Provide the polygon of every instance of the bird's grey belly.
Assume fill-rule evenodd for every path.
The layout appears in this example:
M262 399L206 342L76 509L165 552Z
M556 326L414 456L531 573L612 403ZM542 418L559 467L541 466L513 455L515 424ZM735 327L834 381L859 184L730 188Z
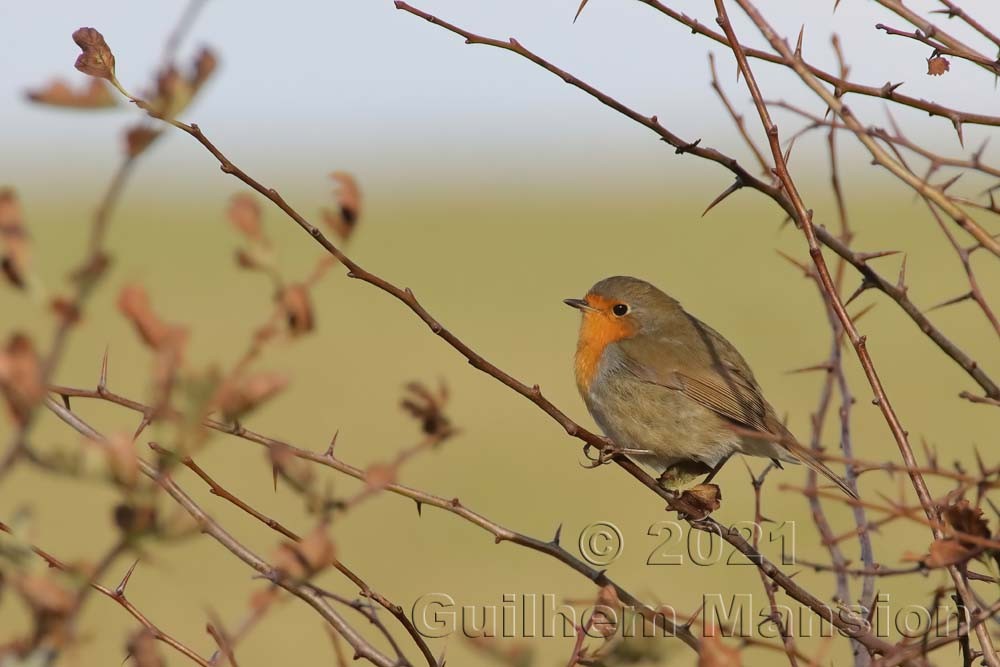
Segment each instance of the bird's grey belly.
M725 425L719 416L675 390L643 382L632 377L616 378L612 376L601 378L591 387L586 402L593 417L602 431L620 447L649 450L653 454L637 458L659 471L680 461L697 460L713 467L722 459L740 448L739 436Z

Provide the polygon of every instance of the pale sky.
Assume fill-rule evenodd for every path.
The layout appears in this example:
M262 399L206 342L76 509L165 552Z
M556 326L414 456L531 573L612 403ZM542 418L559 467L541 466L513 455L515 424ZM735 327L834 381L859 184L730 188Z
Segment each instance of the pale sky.
M486 184L494 177L557 167L598 169L604 160L631 155L637 168L684 169L686 164L655 141L652 135L518 56L483 46L466 46L459 37L394 8L391 0L289 0L279 3L210 0L181 50L186 59L200 44L212 45L223 63L216 76L185 115L229 149L290 165L375 171L399 180L457 173ZM746 111L753 131L758 127L744 86L735 80L733 56L634 0L591 0L577 24L571 22L578 0L413 0L412 4L480 34L502 38L514 36L526 46L645 113L655 114L676 133L739 153L739 143L708 84L707 49L713 48L730 97ZM87 113L40 109L25 101L23 91L58 76L81 82L72 65L78 52L69 34L85 24L101 30L117 56L119 78L134 91L147 87L164 39L187 0L40 0L0 4L3 75L0 79L0 115L4 129L0 182L49 175L77 155L88 161L113 160L120 130L135 110ZM966 64L954 63L950 74L933 78L926 75L927 48L913 41L887 37L873 27L879 20L901 28L903 23L868 0L844 0L835 14L830 1L761 0L758 5L792 41L804 23L806 58L832 70L835 66L828 39L831 29L841 33L854 78L869 85L903 80L905 92L956 106L1000 114L1000 94L987 74ZM794 77L758 62L757 69L765 96L808 102L813 110L821 109ZM931 128L938 145L960 150L948 123L913 113L899 118L910 128ZM886 124L882 101L851 99L850 104L867 123ZM992 0L967 0L963 6L985 21L1000 25L1000 4ZM681 0L669 4L714 26L712 2ZM742 41L760 45L763 38L743 19L736 25ZM174 143L158 147L163 159L184 164ZM914 9L938 8L935 2L907 2ZM51 146L58 145L64 160L53 165ZM988 134L968 129L971 139Z

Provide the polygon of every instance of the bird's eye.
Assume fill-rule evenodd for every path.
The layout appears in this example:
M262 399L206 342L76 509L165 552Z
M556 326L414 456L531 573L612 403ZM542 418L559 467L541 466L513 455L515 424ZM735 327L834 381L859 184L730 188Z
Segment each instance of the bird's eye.
M621 303L613 305L612 311L616 316L621 317L626 315L629 311L628 305Z

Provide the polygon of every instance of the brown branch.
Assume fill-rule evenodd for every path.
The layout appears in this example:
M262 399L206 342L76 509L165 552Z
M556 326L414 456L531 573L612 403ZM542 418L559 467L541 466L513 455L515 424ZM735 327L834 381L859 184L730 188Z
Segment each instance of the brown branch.
M948 19L958 17L964 22L994 44L995 46L1000 47L1000 36L998 36L972 17L954 2L950 0L938 0L948 9L944 10L936 10L930 13L941 13L946 14Z
M868 352L865 337L861 336L844 306L828 269L814 231L811 212L806 209L782 155L777 126L773 123L755 78L729 20L723 0L715 0L719 22L727 36L751 94L770 143L777 174L794 206L796 218L804 234L829 306L835 312L854 348L885 420L895 440L906 465L911 468L917 465L905 430L891 404ZM741 7L773 47L807 84L815 81L749 0L736 0ZM937 515L933 502L922 476L914 471L908 474L925 513L930 520L936 519ZM988 630L981 625L977 631L987 664L993 667L1000 667ZM960 572L955 566L948 569L959 595L968 609L976 609ZM817 83L814 88L847 124L851 116L843 113L843 105ZM932 528L935 538L943 537L940 528Z
M803 61L804 65L812 75L825 82L834 86L841 94L852 93L889 100L895 103L923 111L931 115L946 118L954 122L995 126L1000 126L1000 117L960 111L932 102L898 93L897 89L902 84L893 84L889 82L882 86L869 86L856 83L830 73ZM727 47L731 46L725 35L709 28L697 20L690 17L667 6L658 0L638 0L690 29L693 33L701 35ZM780 65L785 64L780 56L770 52L743 46L744 53L749 57Z
M335 560L333 566L359 587L363 596L374 600L387 610L403 625L431 667L438 667L436 660L423 638L406 615L401 606L393 602L370 587L357 575L339 560ZM208 485L211 493L229 502L278 533L296 542L301 542L302 538L276 520L263 514L224 488L188 456L181 456L179 461L192 471ZM148 445L159 454L174 455L153 442Z
M907 7L899 0L876 0L879 4L907 21L920 31L920 36L913 36L913 38L928 44L934 46L933 40L943 45L947 49L949 54L962 58L974 63L994 75L1000 74L1000 63L987 57Z
M312 607L354 648L356 656L366 659L380 667L400 667L399 662L379 651L357 632L329 604L322 593L306 583L289 579L236 539L210 516L167 475L140 458L138 462L140 472L162 488L202 527L202 531L265 578L303 600ZM44 402L46 408L68 425L86 437L98 443L106 443L106 438L59 402L47 397Z
M162 630L135 606L125 595L125 589L138 561L135 562L125 574L120 582L114 589L110 589L94 581L88 581L87 586L115 602L123 608L145 628L149 631L152 637L170 646L194 662L204 667L210 667L209 662L181 642ZM66 572L72 572L71 568L53 555L32 544L31 549L34 553L47 562L50 567ZM12 529L0 521L0 530L12 535Z

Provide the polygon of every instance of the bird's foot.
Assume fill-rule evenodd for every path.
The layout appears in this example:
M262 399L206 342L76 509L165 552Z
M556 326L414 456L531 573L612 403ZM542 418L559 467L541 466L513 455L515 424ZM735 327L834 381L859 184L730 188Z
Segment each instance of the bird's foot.
M600 447L588 443L583 446L583 452L589 463L583 465L587 468L595 468L610 463L617 456L622 455L631 456L652 454L651 450L641 449L617 447L610 439L604 438L603 443ZM595 456L593 450L598 449Z

